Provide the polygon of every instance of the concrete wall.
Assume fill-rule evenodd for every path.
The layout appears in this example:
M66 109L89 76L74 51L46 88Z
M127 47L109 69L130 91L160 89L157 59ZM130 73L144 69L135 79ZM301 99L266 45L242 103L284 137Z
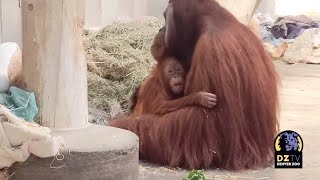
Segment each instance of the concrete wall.
M142 16L149 16L162 17L162 14L169 0L86 0L86 23L85 27L91 29L98 29L107 25L111 23L116 19L128 17L132 18Z
M260 5L257 10L257 12L259 12L263 14L268 14L272 17L275 18L276 14L275 12L276 2L275 0L262 0L261 4Z
M92 29L98 29L111 23L115 20L122 17L128 17L132 18L140 16L149 16L162 17L162 14L169 0L86 0L86 21L85 28ZM1 23L0 24L0 42L6 42L10 41L17 42L21 47L21 14L19 4L19 0L0 0ZM304 0L304 6L299 7L300 0L263 0L258 10L258 11L264 13L268 13L273 16L277 13L276 10L281 11L288 10L285 12L291 12L290 9L294 8L299 9L302 13L307 11L311 8L317 9L320 5L320 0ZM248 14L245 11L246 7L245 2L251 3L256 0L237 0L239 3L234 3L235 0L217 0L220 2L228 6L230 10L238 15L240 20L247 21ZM305 5L309 3L309 6Z
M1 35L0 33L1 38L1 42L6 42L10 41L13 42L17 42L21 47L21 41L22 37L21 32L21 14L19 4L20 6L20 1L18 0L0 0L1 8Z
M319 17L320 15L320 0L276 0L276 4L275 8L276 14L277 14L281 16L290 15L297 15L304 14L306 15Z
M315 16L319 17L320 15L320 0L262 0L262 1L257 11L264 14L268 14L272 17L275 18L278 16L294 15L298 15L303 14L311 16Z

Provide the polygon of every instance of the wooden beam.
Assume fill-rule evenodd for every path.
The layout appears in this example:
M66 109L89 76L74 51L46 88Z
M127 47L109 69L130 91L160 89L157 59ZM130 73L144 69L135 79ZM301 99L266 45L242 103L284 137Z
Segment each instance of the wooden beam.
M84 24L85 12L85 0L22 0L23 34L23 75L26 81L28 90L35 92L39 109L39 118L41 125L52 128L80 128L86 126L88 122L87 78L86 63L84 51L82 43L82 33Z

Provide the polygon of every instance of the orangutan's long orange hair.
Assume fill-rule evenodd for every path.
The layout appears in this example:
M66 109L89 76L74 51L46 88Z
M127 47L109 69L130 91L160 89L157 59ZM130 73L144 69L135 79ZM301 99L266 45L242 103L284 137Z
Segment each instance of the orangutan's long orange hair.
M111 126L123 128L134 132L140 137L140 153L142 159L159 164L190 169L210 168L211 167L229 170L237 170L261 168L272 164L274 150L273 143L278 130L278 77L273 63L260 41L248 28L242 24L230 13L212 0L172 0L170 6L173 10L173 14L168 16L175 26L175 32L167 42L171 51L189 70L185 92L185 95L200 91L205 91L216 94L218 99L218 106L212 110L195 106L181 109L163 116L145 115L138 118L131 118L114 121ZM152 89L161 87L143 87Z

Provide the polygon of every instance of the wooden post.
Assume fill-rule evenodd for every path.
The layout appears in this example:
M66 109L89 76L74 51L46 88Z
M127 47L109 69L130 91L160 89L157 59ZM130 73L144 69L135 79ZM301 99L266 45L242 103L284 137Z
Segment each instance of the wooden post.
M85 0L22 0L23 46L22 45L23 60L23 72L27 85L27 90L35 92L37 99L37 104L39 107L39 119L41 125L52 128L80 128L86 126L88 122L87 77L86 62L82 42L82 33L84 24L85 12Z

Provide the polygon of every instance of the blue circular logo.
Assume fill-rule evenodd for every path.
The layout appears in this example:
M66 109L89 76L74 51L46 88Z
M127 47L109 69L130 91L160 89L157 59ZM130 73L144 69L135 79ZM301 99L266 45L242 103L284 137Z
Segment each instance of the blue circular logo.
M288 130L280 133L278 135L275 140L274 144L275 150L275 168L302 168L302 162L303 156L302 158L303 142L301 136L296 132Z
M277 137L275 141L275 150L279 152L301 152L303 148L303 142L301 136L297 133L293 131L282 131Z

